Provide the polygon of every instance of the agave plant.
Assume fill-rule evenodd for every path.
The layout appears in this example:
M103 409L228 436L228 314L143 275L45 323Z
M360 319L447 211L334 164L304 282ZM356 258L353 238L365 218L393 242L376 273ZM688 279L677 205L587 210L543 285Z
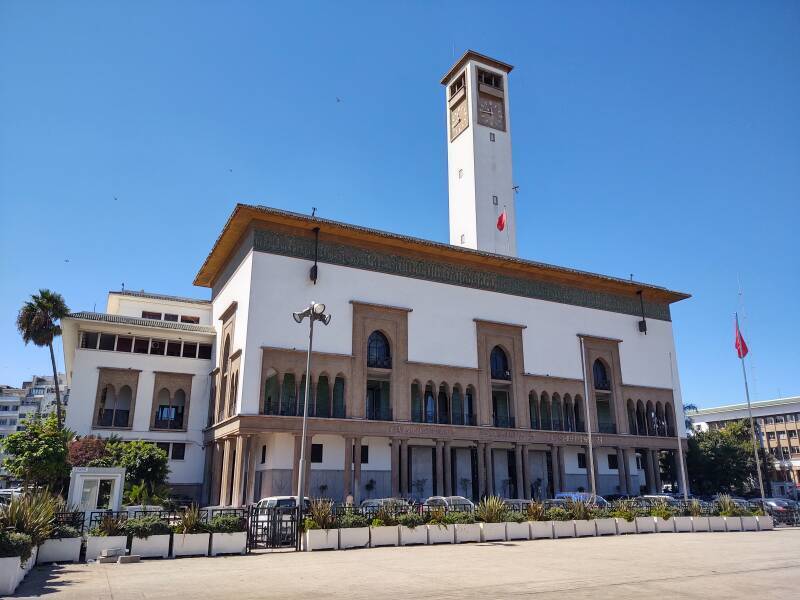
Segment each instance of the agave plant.
M307 525L311 525L312 528L325 529L334 529L336 525L336 516L333 507L333 502L321 499L315 499L311 501L306 521Z
M532 521L542 521L546 520L546 506L541 502L533 501L528 504L526 508L526 516L527 520Z
M0 508L0 525L4 528L10 528L19 533L27 534L35 547L50 538L54 527L55 514L61 510L64 504L61 498L44 489L12 498L10 502Z
M207 527L200 512L199 507L195 504L193 504L182 513L178 522L173 528L175 533L187 534L204 533L208 531Z
M124 519L115 516L110 512L102 515L101 519L97 526L96 526L88 533L93 536L99 536L110 537L125 535L124 524Z
M475 509L475 516L478 521L482 521L486 523L500 523L505 521L508 512L508 508L503 499L497 496L488 496L480 501L478 505Z
M638 514L637 508L634 499L620 499L613 504L612 507L611 515L617 518L623 519L628 522L632 522Z
M720 516L740 516L743 511L739 505L727 494L722 494L717 497L716 506L717 511Z
M650 509L650 515L654 517L661 518L666 520L673 516L674 512L672 508L667 505L665 501L659 500L653 504Z
M591 501L585 500L568 499L566 503L565 508L574 520L587 520L592 518L593 503Z

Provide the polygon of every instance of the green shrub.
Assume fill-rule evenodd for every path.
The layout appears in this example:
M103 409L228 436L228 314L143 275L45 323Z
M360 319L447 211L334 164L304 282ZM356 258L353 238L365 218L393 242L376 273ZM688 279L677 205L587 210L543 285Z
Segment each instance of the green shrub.
M542 502L532 501L526 508L526 516L527 520L532 521L542 521L546 520L546 510L545 506Z
M508 508L504 501L499 496L489 496L480 501L475 510L475 514L476 520L488 523L500 523L505 521L508 512Z
M52 530L49 539L53 539L76 538L81 536L81 535L77 528L69 525L55 525Z
M424 520L420 515L415 512L409 512L398 517L398 524L402 526L408 527L409 529L413 529L424 524Z
M388 507L382 504L378 509L375 514L375 519L381 522L383 526L390 526L397 525L397 517L393 510Z
M453 511L447 514L446 519L447 523L452 524L470 524L475 523L475 517L471 512Z
M612 516L610 508L602 507L595 507L590 510L590 519L602 519L609 518Z
M636 506L634 501L630 499L620 499L612 505L612 509L610 513L612 517L623 519L628 522L632 522L639 514L639 511Z
M173 526L173 532L180 534L195 534L208 532L208 525L203 521L199 508L196 504L191 504L181 515L178 523Z
M12 529L17 532L29 535L34 546L38 546L51 536L53 530L55 514L63 508L63 501L58 497L45 490L41 490L36 492L13 497L8 504L0 507L0 527Z
M335 529L337 520L334 510L332 501L319 499L313 499L310 503L309 509L307 517L304 521L304 527L306 521L310 520L314 525L311 527L306 527L306 529Z
M662 519L666 520L670 518L674 515L674 510L669 506L663 500L659 500L652 505L649 512L651 516Z
M107 513L103 515L99 524L94 527L89 531L89 535L94 536L105 537L126 535L124 527L124 518L115 517L112 513Z
M716 501L715 513L721 516L729 516L731 517L742 516L744 512L742 508L735 502L734 502L730 496L726 494L721 494Z
M442 507L433 507L425 513L425 522L430 525L442 526L448 524L446 510Z
M370 523L370 527L380 527L387 526L382 519L376 517L375 516Z
M13 557L19 556L23 564L30 558L33 547L33 543L29 535L12 531L0 530L0 558Z
M586 500L580 500L568 499L565 508L573 520L587 520L592 518L591 512L593 508L593 504Z
M357 512L350 512L348 511L339 517L338 522L338 527L343 529L354 528L367 527L369 524L367 517L364 516Z
M153 515L134 518L126 521L123 528L126 534L139 539L145 539L154 535L162 535L171 533L170 527L162 520L158 517Z
M552 521L567 521L572 519L571 514L564 508L560 506L555 506L546 510L545 514L546 518L545 520Z
M211 518L207 526L207 530L216 533L232 533L246 531L246 520L243 518L235 514L219 514Z
M696 517L701 517L703 510L701 503L696 499L692 499L689 503L686 509L687 516Z
M520 511L513 510L507 512L505 518L506 521L511 522L520 523L526 520L526 514Z

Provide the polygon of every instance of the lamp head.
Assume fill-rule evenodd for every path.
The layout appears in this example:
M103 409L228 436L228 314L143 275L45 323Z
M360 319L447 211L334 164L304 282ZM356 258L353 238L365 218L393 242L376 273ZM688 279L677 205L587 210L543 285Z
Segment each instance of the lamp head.
M305 315L305 311L300 312L293 312L292 314L293 318L298 324L302 322L305 316Z
M322 303L313 303L313 311L316 315L320 315L324 313L326 306Z
M323 324L327 326L330 322L332 317L331 316L330 314L324 314L326 315L321 315L323 316L319 319L323 322Z

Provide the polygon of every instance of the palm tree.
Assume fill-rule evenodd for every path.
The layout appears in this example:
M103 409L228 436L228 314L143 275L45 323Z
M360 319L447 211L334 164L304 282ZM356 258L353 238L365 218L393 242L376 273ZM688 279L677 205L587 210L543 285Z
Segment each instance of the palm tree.
M40 347L49 346L56 396L57 423L60 430L63 426L61 398L55 357L53 347L53 341L56 336L60 336L62 332L58 322L70 312L63 297L59 294L46 289L40 289L38 294L33 294L20 310L16 320L17 327L26 345L31 342Z
M696 412L698 409L698 407L692 403L683 403L683 409L685 420L685 427L687 431L693 431L693 418L687 413L692 412Z

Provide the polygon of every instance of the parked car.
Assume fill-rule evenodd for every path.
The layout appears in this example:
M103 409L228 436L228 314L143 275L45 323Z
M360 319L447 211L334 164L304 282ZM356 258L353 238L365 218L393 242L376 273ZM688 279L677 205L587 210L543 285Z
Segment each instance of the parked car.
M681 502L672 496L665 494L655 494L651 495L645 495L640 498L648 501L652 505L661 502L665 504L670 507L676 508L681 506Z
M256 507L260 509L265 508L292 508L296 507L296 496L274 496L272 497L265 497L258 501ZM310 499L306 496L304 499L304 509L308 510L310 506Z
M504 498L503 500L506 505L511 509L515 511L524 511L531 501L524 499L514 499Z
M405 500L401 498L380 498L378 499L368 499L361 502L360 509L367 511L376 511L381 507L385 507L396 513L404 513L409 511L410 507L409 503Z
M474 511L474 503L470 500L462 496L430 496L422 505L426 507L439 507L469 512Z
M607 500L601 496L583 492L560 492L556 494L556 499L571 500L578 502L588 502L598 507L603 508L609 507L609 504Z

